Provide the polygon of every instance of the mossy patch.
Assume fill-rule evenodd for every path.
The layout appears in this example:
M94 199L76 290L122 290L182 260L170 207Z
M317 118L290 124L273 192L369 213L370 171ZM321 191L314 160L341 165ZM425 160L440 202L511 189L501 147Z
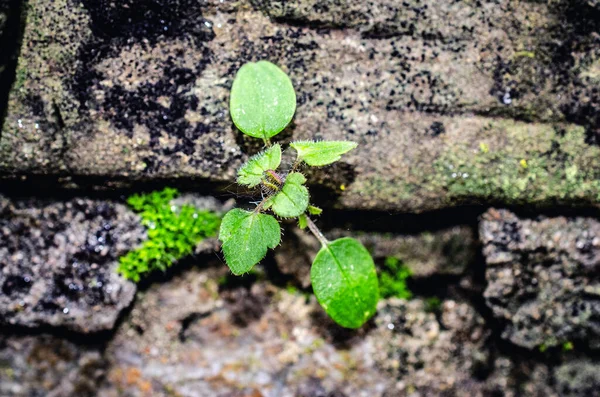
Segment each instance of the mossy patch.
M379 275L379 282L380 296L383 298L397 297L398 298L407 300L412 298L412 293L408 288L406 284L407 279L411 277L412 273L410 269L401 262L398 258L392 257L386 258L384 266Z
M140 213L144 224L148 229L148 239L141 248L135 250L120 258L119 272L125 277L136 282L140 280L141 276L156 270L164 271L179 259L192 253L197 244L205 238L215 236L220 224L220 217L215 213L208 211L202 211L188 205L177 207L170 203L178 194L177 190L169 188L163 190L142 195L132 195L127 202L135 211Z

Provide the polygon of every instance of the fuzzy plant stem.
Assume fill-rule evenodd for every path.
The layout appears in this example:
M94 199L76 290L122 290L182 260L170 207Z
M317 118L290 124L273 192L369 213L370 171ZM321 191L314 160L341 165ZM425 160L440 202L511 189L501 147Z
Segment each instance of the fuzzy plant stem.
M307 225L309 229L321 243L324 247L328 246L329 242L318 228L310 218L310 217L306 216L306 219Z

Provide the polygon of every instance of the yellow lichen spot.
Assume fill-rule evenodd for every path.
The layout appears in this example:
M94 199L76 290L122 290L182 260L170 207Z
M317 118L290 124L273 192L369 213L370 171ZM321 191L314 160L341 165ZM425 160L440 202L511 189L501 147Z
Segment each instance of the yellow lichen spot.
M482 142L479 146L480 146L480 149L482 153L488 153L489 151L489 146L487 144Z
M531 51L519 51L514 54L515 59L516 58L520 57L535 58L535 53Z
M340 190L343 191L345 191L346 187L346 186L345 184L341 184L340 186Z
M527 159L521 159L519 163L520 163L520 164L523 169L527 169L528 168L528 164L526 160Z

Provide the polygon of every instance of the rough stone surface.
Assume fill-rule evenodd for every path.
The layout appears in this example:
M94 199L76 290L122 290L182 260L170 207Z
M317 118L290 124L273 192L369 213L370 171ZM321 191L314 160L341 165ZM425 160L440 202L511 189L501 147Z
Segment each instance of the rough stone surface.
M366 331L352 333L335 326L323 313L313 297L308 298L302 294L291 294L265 282L236 286L240 278L230 276L228 282L219 286L215 280L229 272L220 263L217 268L202 271L194 269L177 276L167 284L155 285L139 296L139 301L108 347L106 354L111 366L106 384L98 394L103 397L124 395L133 396L230 396L292 396L303 395L314 396L317 390L329 395L364 396L381 395L388 380L372 365L373 341L365 337ZM334 340L349 344L347 348L341 349L335 347Z
M525 359L521 365L496 354L484 321L469 304L448 300L443 302L439 316L426 310L426 304L419 299L409 302L394 300L381 303L377 317L360 331L350 331L337 327L324 314L312 296L288 292L263 281L239 285L240 280L231 277L219 286L214 280L227 271L220 266L204 270L192 269L175 277L169 284L155 285L139 295L139 302L105 351L110 368L99 396L230 396L392 396L403 395L426 396L440 395L457 396L463 395L488 396L495 392L514 397L522 390L534 394L544 392L549 396L556 396L549 384L553 376L546 366Z
M79 198L63 201L50 202L31 199L10 199L0 196L0 322L33 328L45 325L63 327L86 333L112 329L120 312L130 304L134 296L136 287L116 274L117 258L138 245L145 236L144 228L140 225L138 217L123 205L108 201Z
M385 396L409 395L414 396L482 396L499 395L504 396L533 395L558 396L550 386L551 376L546 366L523 358L512 360L496 351L490 337L490 332L481 316L468 304L449 300L443 302L439 319L425 310L424 302L420 300L405 301L391 300L380 307L376 321L377 331L371 335L375 344L374 358L378 366L394 380L393 386L386 390ZM522 378L515 377L516 373L522 374Z
M341 163L314 174L315 184L330 193L328 206L419 211L471 201L596 203L600 190L600 148L587 143L596 140L598 92L597 10L568 0L547 3L510 0L489 0L478 2L442 2L431 0L350 2L346 1L167 1L163 0L121 1L32 0L28 3L27 26L8 113L0 142L0 170L10 174L53 174L92 175L118 179L197 178L230 183L242 161L260 147L235 130L228 116L227 96L235 71L248 60L269 59L289 72L298 93L298 110L294 123L280 139L352 139L361 145Z
M554 370L554 376L556 380L556 388L562 396L597 396L600 392L600 379L598 375L600 372L600 364L589 360L574 360L574 361L561 365Z
M596 219L579 217L571 218L564 217L527 219L520 218L510 211L491 209L483 217L480 228L480 238L484 246L483 251L487 264L486 277L488 284L484 294L487 304L506 327L502 335L519 346L530 348L541 346L545 348L569 342L577 341L595 348L600 347L600 223Z
M7 397L28 397L35 396L62 397L70 396L93 397L98 386L105 374L105 364L99 348L86 347L74 344L65 340L47 335L17 337L0 335L0 395Z
M575 355L554 367L518 354L508 356L498 350L491 332L483 319L468 303L448 299L434 312L419 298L407 302L395 299L380 302L377 317L360 331L350 331L337 327L326 317L312 296L285 291L265 281L232 277L223 265L198 262L198 266L176 274L166 283L160 283L138 292L137 303L114 336L100 346L78 344L53 336L0 336L0 394L7 397L44 396L99 396L103 397L136 396L276 396L280 397L351 396L480 396L500 395L509 397L524 395L567 396L596 395L598 364Z

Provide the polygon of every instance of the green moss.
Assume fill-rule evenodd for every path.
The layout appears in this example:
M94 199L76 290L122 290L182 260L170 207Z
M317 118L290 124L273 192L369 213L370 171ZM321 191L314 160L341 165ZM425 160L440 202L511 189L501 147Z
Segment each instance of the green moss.
M426 299L425 300L425 311L431 313L436 313L440 312L441 308L442 302L438 297L430 297Z
M408 288L406 284L407 279L411 276L412 273L410 269L401 262L398 258L392 257L388 257L385 262L384 267L381 271L379 277L380 296L383 298L396 297L407 300L412 298L412 293Z
M572 351L574 348L573 342L567 341L562 344L562 350L566 352L567 351Z
M141 215L143 224L148 228L148 239L139 249L132 251L120 258L120 264L118 270L124 277L137 282L142 275L157 270L164 271L179 259L192 253L196 245L205 238L216 235L220 224L220 216L208 211L200 211L191 206L185 205L178 208L172 205L170 201L178 195L177 189L165 188L164 190L142 195L134 195L128 198L128 204Z
M430 183L440 184L447 192L450 199L469 197L474 198L500 200L507 203L559 202L596 201L600 199L600 148L585 143L583 128L573 127L567 130L544 131L533 136L524 131L520 131L516 124L510 131L510 144L497 151L489 144L489 151L481 150L475 151L466 145L444 154L434 165L436 172Z

